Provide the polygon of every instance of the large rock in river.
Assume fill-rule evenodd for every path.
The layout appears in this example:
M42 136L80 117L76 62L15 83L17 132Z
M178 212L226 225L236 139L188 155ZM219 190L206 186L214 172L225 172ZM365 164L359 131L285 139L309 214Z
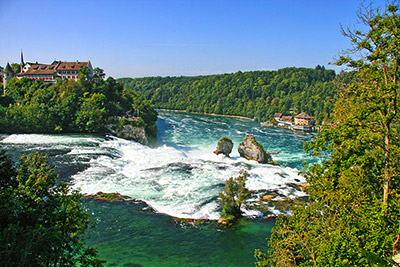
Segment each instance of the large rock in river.
M244 157L247 159L251 160L255 160L260 163L267 163L272 161L272 159L269 153L267 153L261 144L257 142L254 136L246 136L243 142L239 144L238 151L240 155L240 156Z
M222 137L219 141L217 145L217 149L213 152L218 155L219 154L223 154L228 157L230 156L228 155L232 152L233 144L232 140L226 137Z
M127 125L120 126L116 125L108 125L107 129L108 128L112 134L116 135L117 137L135 141L139 143L144 145L148 145L149 141L144 127L142 127L134 126L129 124Z

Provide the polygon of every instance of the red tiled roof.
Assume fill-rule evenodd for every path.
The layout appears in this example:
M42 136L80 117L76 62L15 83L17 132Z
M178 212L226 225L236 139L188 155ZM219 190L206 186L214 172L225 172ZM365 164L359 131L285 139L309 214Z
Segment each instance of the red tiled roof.
M89 63L87 62L59 62L59 65L57 66L57 70L78 70L83 67L88 66Z
M69 71L74 70L78 70L81 68L89 65L89 62L68 62L54 61L51 65L46 64L34 63L27 63L31 65L31 66L25 73L21 73L22 77L24 75L51 75L56 73L56 71L63 70L67 70Z
M57 65L53 64L51 65L35 63L30 63L31 67L24 73L21 74L24 75L37 75L42 74L40 75L47 74L53 74L55 73L55 69Z

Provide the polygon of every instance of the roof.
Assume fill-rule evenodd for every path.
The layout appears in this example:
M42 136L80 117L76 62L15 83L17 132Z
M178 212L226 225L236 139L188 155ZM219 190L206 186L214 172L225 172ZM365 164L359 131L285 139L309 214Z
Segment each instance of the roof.
M279 117L279 119L282 115L282 113L276 113L275 112L274 117Z
M293 118L293 116L289 116L291 115L287 116L283 116L282 115L281 120L292 120Z
M81 68L89 65L89 62L81 62L75 61L77 62L58 62L57 70L79 70Z
M14 72L11 67L9 63L7 63L6 67L3 72L6 73L10 73L14 74Z
M21 74L24 75L51 75L56 73L56 71L63 70L67 70L69 71L74 70L78 70L81 68L89 65L89 62L68 62L54 61L52 64L48 65L49 64L33 63L26 63L30 65L29 69L24 73Z
M295 118L300 119L312 119L313 117L304 112L301 113L296 116L295 117Z
M54 74L56 69L57 65L53 64L50 65L37 63L28 63L32 66L22 75L37 75L42 74L40 75L47 74Z

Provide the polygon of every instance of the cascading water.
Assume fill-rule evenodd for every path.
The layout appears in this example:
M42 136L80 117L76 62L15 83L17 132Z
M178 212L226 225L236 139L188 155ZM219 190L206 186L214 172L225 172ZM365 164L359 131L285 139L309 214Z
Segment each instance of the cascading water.
M251 190L277 189L282 195L291 196L301 194L286 184L305 180L297 174L302 167L302 161L314 161L303 153L302 144L312 138L314 134L293 132L281 129L263 128L256 122L230 118L161 111L158 122L159 144L157 148L149 148L133 142L117 138L89 135L64 135L14 134L3 138L0 143L16 161L22 153L38 151L49 156L49 162L53 165L61 180L68 181L75 187L80 187L84 193L117 192L145 201L158 211L175 216L189 218L217 218L219 214L217 196L223 189L225 180L238 174L241 169L246 169L250 175L246 185ZM164 214L150 212L143 203L131 202L116 202L85 200L83 204L97 225L89 233L91 237L87 244L98 247L100 256L107 261L106 266L254 266L254 248L265 250L267 238L270 234L275 221L260 219L244 221L233 228L224 229L212 222L201 224L181 223ZM280 151L279 155L274 155L273 159L279 162L281 166L262 165L239 157L237 150L238 145L251 130L259 142L269 151ZM234 148L230 158L214 154L217 142L223 135L233 139Z
M0 142L15 154L37 150L50 155L50 159L62 177L70 181L75 188L80 188L83 193L92 194L99 192L117 192L144 201L153 207L156 211L180 218L217 219L219 214L218 192L222 191L227 178L236 176L243 168L250 174L246 186L251 190L276 190L288 197L301 196L302 192L295 190L286 184L303 182L304 178L297 174L306 158L302 148L303 142L310 140L313 134L297 133L282 129L261 128L257 122L240 119L161 111L157 124L159 131L159 145L155 148L150 148L132 141L111 137L102 137L86 135L10 135ZM267 151L281 151L272 158L282 166L265 165L239 157L237 146L250 130ZM230 158L213 153L219 139L224 136L231 138L235 144ZM249 214L255 213L248 210Z

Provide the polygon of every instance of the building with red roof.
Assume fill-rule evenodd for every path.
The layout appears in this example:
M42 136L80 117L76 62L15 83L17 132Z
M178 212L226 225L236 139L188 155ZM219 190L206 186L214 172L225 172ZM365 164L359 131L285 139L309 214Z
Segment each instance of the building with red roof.
M78 80L78 76L80 68L87 67L89 70L89 78L93 78L93 68L90 61L86 62L78 62L80 61L72 62L55 61L51 64L33 63L25 63L21 64L22 68L20 73L15 74L15 77L20 78L24 77L29 79L50 81L55 82L57 78L60 79L69 79Z

